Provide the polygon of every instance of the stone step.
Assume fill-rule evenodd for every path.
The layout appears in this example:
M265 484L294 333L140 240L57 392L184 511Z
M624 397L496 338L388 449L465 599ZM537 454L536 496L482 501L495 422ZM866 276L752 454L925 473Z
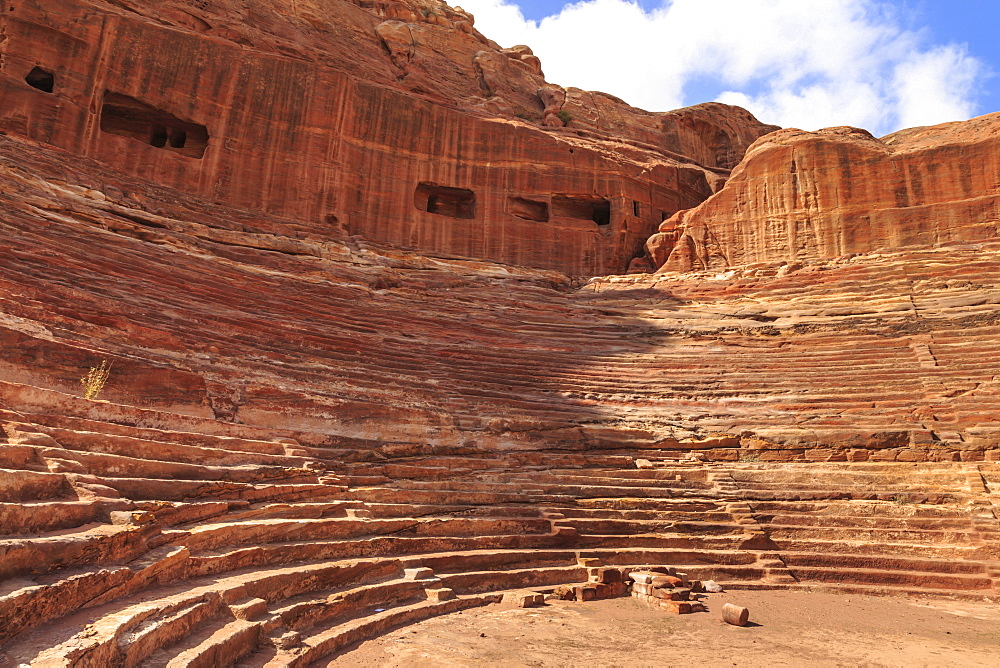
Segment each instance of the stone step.
M734 520L731 514L723 521L680 520L676 521L652 520L625 520L603 519L569 518L566 522L577 528L581 534L596 535L623 535L665 533L689 533L705 536L721 535L745 532L745 526Z
M413 623L429 618L499 601L503 594L481 594L459 596L451 600L440 602L423 601L391 608L349 621L327 629L319 630L302 638L300 647L289 652L277 651L264 664L270 668L303 668L323 658L366 639L379 635L392 628ZM251 666L256 664L248 663L243 665Z
M254 503L300 499L319 500L339 497L345 488L333 485L314 484L317 477L312 476L313 483L290 480L261 483L243 483L224 480L203 480L161 479L123 477L108 478L94 476L98 483L114 490L123 497L138 501L179 501L239 499Z
M241 450L230 450L218 447L217 443L212 446L185 444L164 440L150 440L139 437L108 433L104 431L86 431L43 425L26 425L16 422L10 422L13 427L34 430L52 437L63 448L76 451L121 456L149 461L214 466L235 466L256 465L292 468L300 468L311 459L301 456L290 456L286 454L287 446L275 444L274 451L266 453ZM89 426L99 429L105 425L92 422Z
M94 523L105 523L110 522L110 512L131 509L134 505L131 501L123 499L90 499L84 500L38 501L15 503L0 502L0 536L35 536L64 529L71 529Z
M125 563L144 553L153 546L159 530L150 526L144 527L128 525L89 524L37 537L0 539L0 579L4 579L43 574L58 568L70 568L95 564Z
M78 495L64 474L20 469L8 469L0 468L0 499L7 503L65 499L77 499ZM8 446L0 446L0 451L4 450Z
M419 580L394 579L361 586L348 586L333 590L318 591L292 598L271 606L272 613L280 620L280 625L303 634L316 627L322 627L371 614L380 609L390 608L405 602L416 602L426 599L425 589L438 586L437 578Z
M255 651L263 639L265 632L265 622L234 619L219 616L214 620L206 620L202 622L201 628L174 645L154 652L143 663L144 668L221 668L233 665L243 657Z
M71 665L137 665L158 650L176 644L192 634L193 630L216 618L222 619L228 611L220 596L214 592L199 594L178 595L132 606L114 614L103 616L100 608L93 611L94 620L88 623L83 630L62 643L39 652L33 657L38 664L65 662ZM28 660L39 647L29 641L22 643L18 650L19 657Z
M923 571L887 570L867 568L849 568L841 566L826 568L789 565L789 569L799 582L804 583L813 581L851 584L904 586L902 587L959 590L993 590L993 581L984 575L972 575L937 573Z
M248 543L259 545L277 542L294 542L307 540L342 539L386 535L398 535L418 537L459 537L522 534L547 534L551 532L551 522L541 518L460 518L376 519L356 519L350 518L249 520L241 522L216 522L189 528L184 536L175 538L172 542L186 546L195 553L217 549L221 547Z
M936 530L877 528L841 526L835 527L822 527L770 524L767 527L768 535L775 541L805 539L828 539L832 537L839 537L844 540L855 542L932 544L960 545L969 545L978 539L970 525L964 529Z
M831 554L794 552L781 552L782 561L791 569L801 568L840 568L911 571L983 575L988 571L982 561L964 561L952 559L905 558L894 556L870 554L859 555L838 553Z
M834 530L845 527L871 529L888 529L945 531L949 530L968 531L972 528L971 517L919 517L877 516L863 515L859 516L826 514L808 515L765 514L755 511L754 518L763 525L770 527L787 527L792 526L829 528Z
M519 550L553 548L558 541L558 537L551 535L514 534L516 535L457 537L429 537L421 538L390 536L328 541L313 540L248 547L233 547L191 557L192 570L200 574L215 574L253 567L273 566L300 561L312 561L328 559L348 559L379 555L385 558L468 550L485 549Z
M463 594L488 592L502 590L530 589L585 581L587 577L587 569L574 564L565 566L524 568L520 569L473 571L466 571L455 573L439 573L441 585Z

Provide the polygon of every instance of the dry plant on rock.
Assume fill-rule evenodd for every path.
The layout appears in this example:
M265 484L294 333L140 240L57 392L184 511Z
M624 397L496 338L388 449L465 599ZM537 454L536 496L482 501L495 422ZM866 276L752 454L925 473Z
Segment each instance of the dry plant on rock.
M86 399L96 399L103 389L109 377L111 366L106 360L102 360L101 364L97 367L91 367L85 377L81 378L80 382L84 389L84 395Z

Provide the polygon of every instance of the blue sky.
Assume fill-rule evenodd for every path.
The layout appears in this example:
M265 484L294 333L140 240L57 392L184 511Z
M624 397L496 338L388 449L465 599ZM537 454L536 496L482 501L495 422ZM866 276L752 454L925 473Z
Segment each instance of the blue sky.
M658 112L714 99L747 107L763 121L812 130L832 125L857 125L881 135L905 127L969 118L1000 109L1000 40L993 34L1000 26L1000 0L631 0L582 0L573 4L554 0L457 0L476 16L476 28L502 45L528 44L540 58L549 82L612 93L637 106Z

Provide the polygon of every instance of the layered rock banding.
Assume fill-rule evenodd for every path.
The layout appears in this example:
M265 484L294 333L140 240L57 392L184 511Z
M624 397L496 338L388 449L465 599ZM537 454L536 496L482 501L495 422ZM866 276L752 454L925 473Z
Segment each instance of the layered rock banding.
M6 110L0 128L111 164L124 172L227 205L254 209L296 220L295 237L357 236L430 252L501 261L589 276L624 271L663 218L702 202L755 138L770 130L743 110L718 105L667 114L644 113L612 98L546 84L537 59L527 47L503 50L473 29L471 16L439 3L257 2L245 23L233 24L247 11L226 0L203 4L195 17L186 3L112 3L93 0L15 2L5 14L1 92ZM558 109L575 118L569 129L551 129L553 89L559 91ZM467 203L457 210L449 198L460 190Z
M670 563L692 580L716 580L726 588L818 588L873 594L996 597L999 574L1000 364L1000 240L946 242L798 263L782 258L710 271L578 279L588 266L571 242L556 253L511 226L509 243L564 259L549 263L434 248L334 230L357 219L339 209L318 229L300 168L267 145L327 146L318 111L265 123L265 108L235 137L216 117L236 117L225 95L169 96L139 87L149 44L167 39L234 67L244 99L253 99L262 67L289 109L304 109L282 81L343 83L345 97L377 121L398 103L511 142L511 151L574 176L577 163L544 147L569 147L611 183L629 182L628 156L650 156L712 191L752 137L739 111L713 106L648 116L599 94L551 94L546 106L578 104L567 128L542 130L542 98L518 84L488 105L472 59L454 57L472 39L487 86L540 76L528 50L493 48L463 13L435 4L296 3L296 11L263 12L219 1L195 17L178 4L27 4L6 12L0 186L0 663L52 665L310 665L393 626L478 605L578 584L582 599L615 570ZM329 156L385 189L380 224L407 229L407 215L475 221L501 197L525 221L542 226L545 207L616 222L616 195L587 186L552 190L545 200L506 186L489 191L432 173L410 174L404 192L380 183L388 139L375 147L340 132ZM78 380L104 359L113 370L99 401L84 400ZM56 58L98 52L118 79L112 84ZM445 142L423 125L414 155L449 155ZM144 122L151 144L112 131L131 120ZM724 200L758 155L755 151L710 203ZM365 81L344 70L347 54L371 68ZM615 139L608 108L633 118ZM655 139L672 116L675 139ZM516 117L532 99L539 118ZM985 184L967 199L992 197ZM205 91L226 83L205 76Z
M779 261L794 262L824 260L886 248L993 239L998 236L1000 216L1000 114L992 114L968 121L904 130L879 139L857 128L831 128L814 132L781 130L756 141L724 190L695 209L683 211L661 225L660 230L646 245L653 264L667 271L686 271Z

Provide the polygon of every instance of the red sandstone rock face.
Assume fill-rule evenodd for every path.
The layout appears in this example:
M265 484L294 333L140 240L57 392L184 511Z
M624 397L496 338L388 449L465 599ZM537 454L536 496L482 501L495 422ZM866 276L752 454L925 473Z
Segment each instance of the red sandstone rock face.
M660 115L642 112L606 95L548 86L538 60L526 46L503 50L472 28L473 17L438 2L380 3L266 1L245 4L222 0L204 3L107 3L96 0L26 0L4 13L0 97L4 108L0 128L109 164L118 170L221 203L298 220L297 235L321 238L355 236L434 253L488 259L584 275L624 271L662 220L707 198L752 140L770 130L743 111L715 104ZM573 116L568 127L552 127L557 111Z
M145 180L28 138L1 136L0 164L0 665L265 665L307 665L401 624L500 600L503 591L560 587L586 598L614 585L584 585L595 560L629 571L657 563L725 587L814 585L857 592L996 597L1000 588L995 491L1000 485L1000 346L1000 241L912 248L821 263L759 263L738 270L571 279L557 272L420 255L356 238L321 238L296 219L233 206ZM111 379L98 401L83 399L78 379L103 358L113 362ZM191 149L168 145L180 127L168 127L162 152ZM143 111L133 100L116 98L118 109Z
M999 260L995 243L908 251L809 266L778 262L667 278L654 274L576 282L561 274L478 262L434 259L365 242L290 237L296 221L223 206L121 175L92 160L66 163L63 153L9 136L0 141L2 236L0 251L0 370L7 381L75 394L88 367L109 358L116 368L105 396L117 402L217 420L310 432L313 443L355 438L401 443L417 452L447 449L631 447L704 432L752 433L794 447L906 447L936 443L975 444L977 456L997 447L994 351ZM955 456L955 451L930 449L922 457Z
M1000 210L1000 114L993 114L963 122L906 130L879 139L855 128L831 128L811 133L786 129L763 137L752 146L724 189L700 206L666 221L646 245L653 264L669 271L727 267L758 262L820 260L885 248L990 239L998 237Z
M499 600L505 591L562 586L585 596L624 591L620 578L646 564L674 564L681 583L712 579L727 586L816 584L858 591L994 596L998 593L995 491L999 483L1000 241L929 246L813 264L774 262L723 272L574 279L564 273L428 255L454 252L582 272L623 262L656 209L696 201L715 188L761 126L739 110L711 105L659 115L634 110L606 96L541 84L539 62L524 46L502 51L476 34L469 16L434 3L374 3L371 12L345 2L202 3L197 17L178 3L20 3L4 15L0 205L0 665L308 665L396 625ZM84 399L78 379L103 359L112 362L111 377L99 400ZM913 131L895 137L915 150L932 141ZM539 116L528 122L504 116L531 103ZM367 236L423 248L424 255L372 241Z

